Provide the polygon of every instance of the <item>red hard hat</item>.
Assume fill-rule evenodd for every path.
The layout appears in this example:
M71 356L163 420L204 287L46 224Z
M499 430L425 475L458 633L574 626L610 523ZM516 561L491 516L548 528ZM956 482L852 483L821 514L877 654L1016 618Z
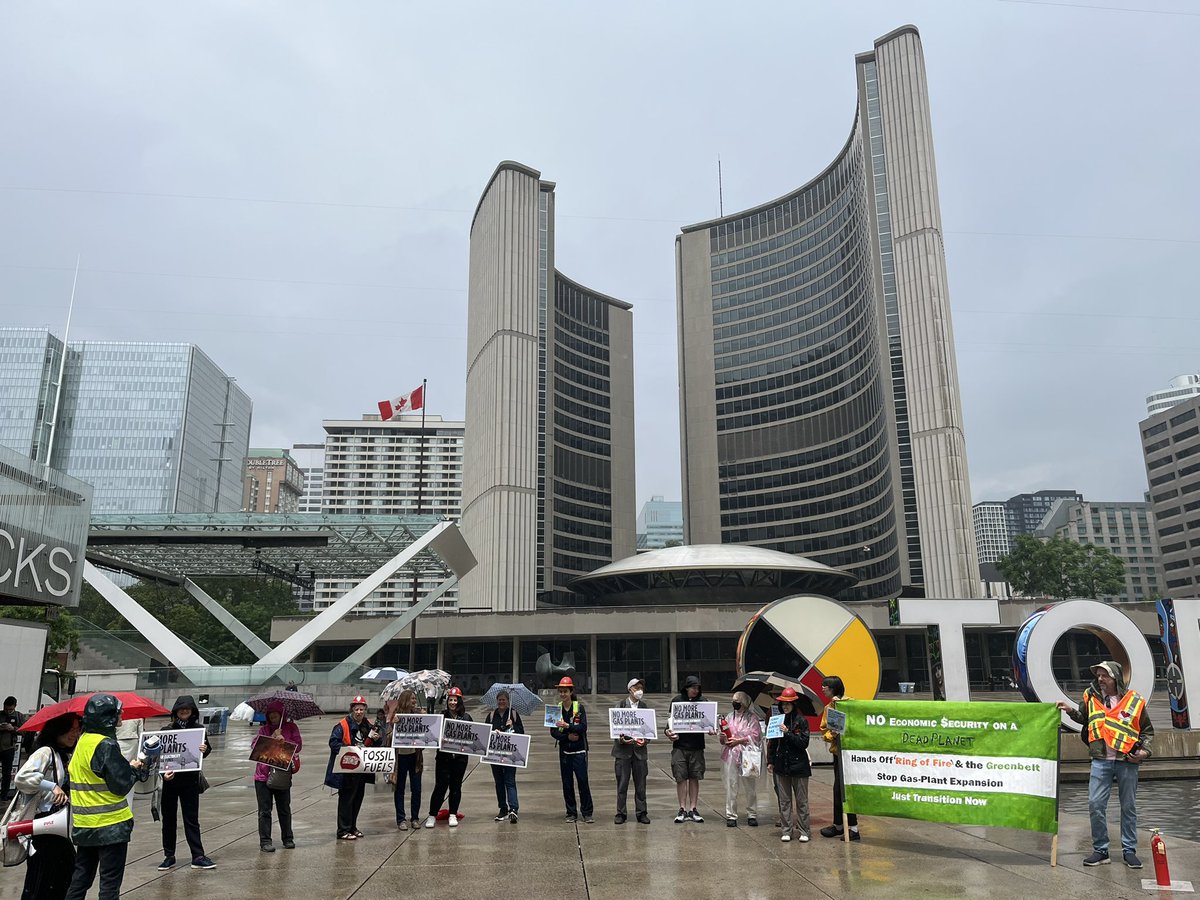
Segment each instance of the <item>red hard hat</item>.
M455 686L450 688L448 692L448 696L463 697L463 692L459 687Z
M788 702L795 703L800 697L792 687L786 687L781 693L777 699L781 702Z
M369 706L368 702L365 697L360 695L356 695L351 701L350 706L352 707L358 705Z
M574 688L575 686L572 679L568 676L564 676L558 684L558 688Z

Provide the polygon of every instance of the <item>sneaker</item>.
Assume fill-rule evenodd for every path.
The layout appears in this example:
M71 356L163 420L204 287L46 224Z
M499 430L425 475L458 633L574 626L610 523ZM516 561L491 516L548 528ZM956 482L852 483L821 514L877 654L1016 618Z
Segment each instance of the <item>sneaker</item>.
M646 814L638 814L637 819L638 823L643 824L650 824L650 817Z
M691 809L691 820L697 823L703 823L704 821L702 816L696 808Z
M409 820L410 829L415 831L420 827L420 823L417 818L413 818Z
M173 856L167 856L162 861L157 868L160 871L167 871L175 867L176 863L176 858Z
M430 829L434 828L436 824L436 820L435 816L430 815L426 820L424 826L425 828Z
M684 821L687 822L694 821L693 812L689 810L684 812Z
M585 824L594 824L594 817L590 815L586 815L582 818Z
M456 814L451 813L448 817L448 827L457 827L459 823L458 818Z
M726 817L726 823L727 827L736 827L738 823L736 817Z
M680 808L674 820L675 823L680 824L684 822L687 818L687 814L683 808Z
M627 815L618 813L614 817L614 825L622 825L626 823L627 819Z
M215 869L216 865L211 859L206 856L201 856L192 860L191 868L208 870Z
M567 814L564 821L568 824L575 824L577 821L577 816L572 814Z
M1108 851L1101 851L1097 850L1083 860L1083 865L1091 867L1111 863Z
M508 819L510 824L516 824L518 821L518 812L514 810L509 813Z
M276 852L276 848L274 846L272 842L267 841L260 844L260 852L271 853Z
M781 837L781 842L790 842L792 837L788 834L783 834Z
M800 834L797 838L797 842L809 842L810 838L808 834Z
M509 813L507 811L501 810L498 814L494 819L494 822L498 823L506 821L508 818Z
M755 827L759 824L755 816L749 816L747 822L748 826Z
M293 839L285 839L282 843L283 849L288 850L295 849L296 845Z
M841 837L843 833L843 829L841 827L833 825L829 825L820 829L820 833L823 837L830 838Z
M402 819L397 821L397 826L398 830L405 831L409 830L409 825L407 821Z
M1123 860L1126 866L1131 869L1140 869L1144 866L1141 861L1134 851L1130 850L1123 851Z

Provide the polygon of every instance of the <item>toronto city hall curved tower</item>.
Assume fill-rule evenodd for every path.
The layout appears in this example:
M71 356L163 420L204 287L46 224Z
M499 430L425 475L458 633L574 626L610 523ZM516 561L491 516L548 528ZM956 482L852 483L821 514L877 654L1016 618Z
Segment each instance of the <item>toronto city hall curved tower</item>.
M554 183L542 180L538 171L518 163L502 162L486 186L471 227L462 530L479 566L463 578L460 608L481 607L499 611L532 609L539 602L568 603L577 598L566 587L574 578L635 552L632 306L581 286L556 271L554 254Z
M910 25L888 34L856 58L859 103L850 137L838 157L811 182L781 198L740 213L685 228L676 240L685 529L687 543L747 543L805 556L859 575L859 586L841 595L849 600L904 596L976 597L980 590L924 64L918 31Z

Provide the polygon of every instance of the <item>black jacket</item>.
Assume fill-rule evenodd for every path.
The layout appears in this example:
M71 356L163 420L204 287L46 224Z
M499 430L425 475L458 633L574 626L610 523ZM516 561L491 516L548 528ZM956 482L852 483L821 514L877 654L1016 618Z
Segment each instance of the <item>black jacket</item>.
M560 753L576 753L588 751L587 732L587 719L585 710L582 704L575 700L565 705L560 704L560 716L569 724L565 727L551 727L551 735L559 744Z
M782 737L768 742L768 760L774 768L774 774L789 777L811 777L811 766L807 751L810 735L807 719L802 713L795 709L784 720Z
M696 732L678 734L672 747L683 750L704 750L706 745L705 734ZM701 692L694 698L689 697L685 686L678 697L674 698L673 702L709 702Z
M181 695L175 702L172 709L170 722L161 730L205 729L205 727L194 699L191 695ZM176 773L172 779L176 788L182 788L199 787L200 771ZM205 736L202 758L207 758L213 748ZM186 719L179 719L178 710L189 707L192 711L192 715Z

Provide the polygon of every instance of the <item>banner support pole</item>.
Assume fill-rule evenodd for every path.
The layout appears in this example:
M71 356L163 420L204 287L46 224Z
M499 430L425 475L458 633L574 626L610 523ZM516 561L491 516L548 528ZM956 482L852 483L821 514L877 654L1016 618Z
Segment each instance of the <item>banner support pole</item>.
M1052 837L1051 846L1050 863L1051 867L1057 867L1058 845L1059 836L1056 832Z

